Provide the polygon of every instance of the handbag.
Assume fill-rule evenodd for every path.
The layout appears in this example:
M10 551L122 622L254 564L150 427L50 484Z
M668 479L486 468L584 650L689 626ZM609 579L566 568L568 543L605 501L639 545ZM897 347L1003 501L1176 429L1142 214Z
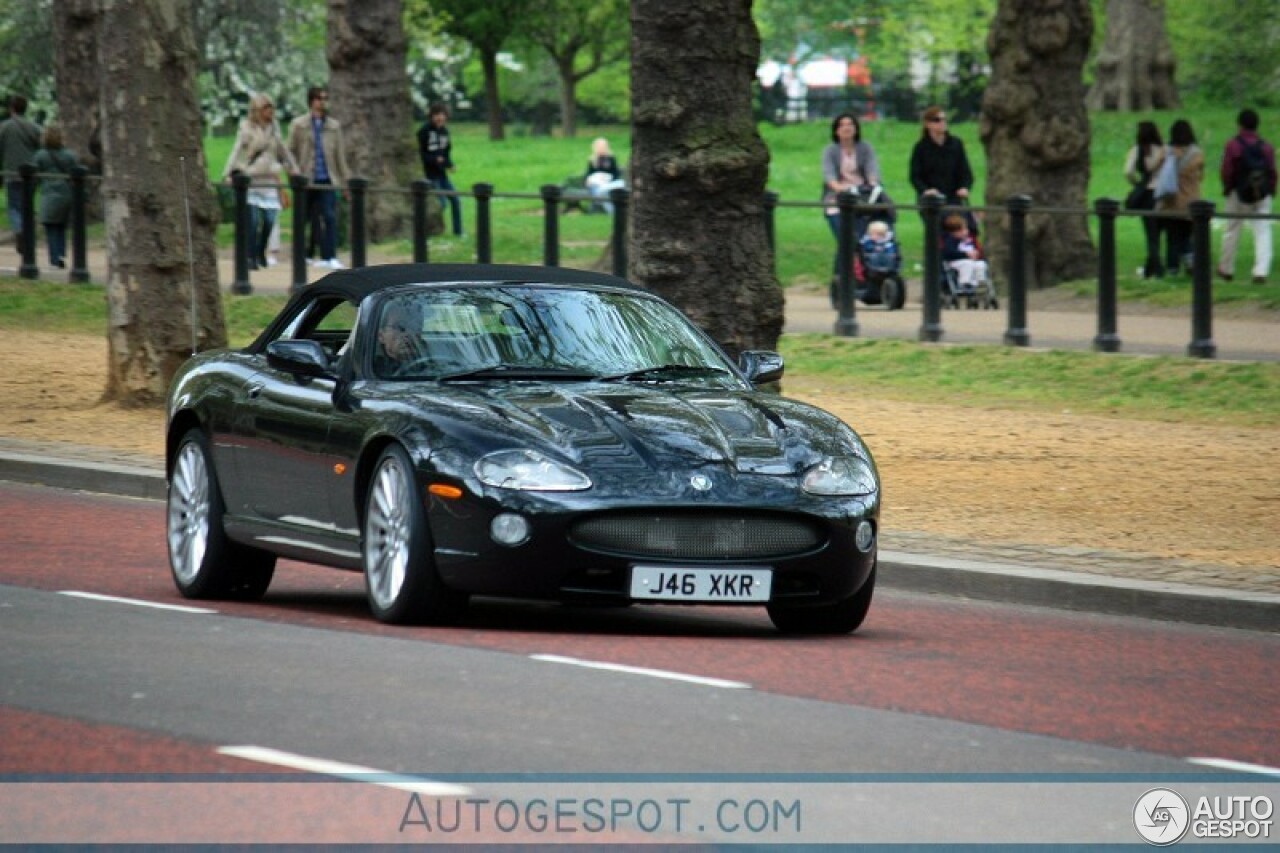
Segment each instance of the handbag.
M1133 186L1124 201L1124 208L1127 210L1150 210L1154 208L1154 194L1152 190L1143 183Z
M1154 199L1158 201L1164 198L1176 196L1178 191L1178 158L1169 150L1158 172L1154 190Z

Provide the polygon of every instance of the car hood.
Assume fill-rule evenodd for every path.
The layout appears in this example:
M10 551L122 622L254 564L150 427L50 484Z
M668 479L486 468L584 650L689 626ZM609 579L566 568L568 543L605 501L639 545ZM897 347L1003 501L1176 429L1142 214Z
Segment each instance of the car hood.
M539 383L510 383L438 386L426 394L419 390L402 394L439 428L473 451L517 447L535 448L590 468L639 466L660 470L709 464L728 465L743 473L794 475L828 456L869 456L858 436L835 416L807 404L774 395L742 390L698 388L665 383L646 385Z

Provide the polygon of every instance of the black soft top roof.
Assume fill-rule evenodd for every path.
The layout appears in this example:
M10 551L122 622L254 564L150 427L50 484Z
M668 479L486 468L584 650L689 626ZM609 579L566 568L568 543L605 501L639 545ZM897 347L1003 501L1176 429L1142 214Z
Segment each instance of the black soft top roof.
M641 289L622 278L592 271L538 266L491 264L388 264L332 272L305 288L303 292L313 295L334 294L358 302L370 293L395 286L419 283L445 284L475 282L519 282L584 284Z
M294 294L287 306L248 349L257 352L279 333L276 327L282 325L299 303L333 295L358 304L369 294L388 288L412 284L445 284L490 282L571 284L605 286L636 290L645 289L617 276L584 270L526 265L482 264L387 264L332 272Z

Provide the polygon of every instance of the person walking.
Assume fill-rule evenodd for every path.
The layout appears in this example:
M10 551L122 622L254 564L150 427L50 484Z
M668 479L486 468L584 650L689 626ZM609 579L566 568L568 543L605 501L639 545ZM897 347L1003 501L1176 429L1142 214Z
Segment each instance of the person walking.
M1165 214L1163 229L1166 235L1166 273L1176 275L1183 270L1191 274L1194 260L1191 243L1192 225L1189 212L1190 202L1201 199L1205 160L1189 121L1180 118L1171 125L1166 159L1157 178L1155 190L1157 210Z
M250 213L249 269L268 267L267 251L269 240L282 206L281 173L298 174L300 170L282 137L275 119L274 103L268 95L257 93L250 98L249 114L240 124L235 142L224 169L223 178L228 179L238 171L250 177L247 201Z
M840 267L839 232L840 215L836 200L839 193L848 191L853 192L877 186L882 182L877 158L872 146L861 139L861 128L857 117L850 113L841 113L834 118L831 125L831 141L824 147L821 157L824 215L837 244L830 290L832 306L837 306L837 288ZM854 241L861 241L865 232L866 220L855 223Z
M41 127L24 117L29 103L22 95L14 95L9 100L9 117L0 123L0 173L4 174L6 187L8 215L16 246L21 251L24 226L22 206L22 194L23 184L18 171L20 166L30 163L41 144Z
M309 111L290 122L288 138L288 151L310 183L305 196L310 229L313 239L317 237L320 257L314 264L340 270L344 265L337 257L337 187L344 187L350 178L341 126L339 122L327 114L328 92L324 87L311 87L307 94Z
M1135 145L1128 152L1124 168L1125 177L1133 185L1125 205L1126 209L1137 211L1153 211L1155 206L1154 189L1156 176L1165 156L1164 146L1158 126L1153 121L1141 121L1138 125ZM1160 257L1160 243L1161 221L1153 216L1146 216L1141 219L1146 243L1146 257L1140 273L1144 279L1159 278L1165 273Z
M56 268L65 268L66 230L71 212L71 189L68 180L72 170L79 163L72 152L64 148L62 130L56 126L50 126L44 131L42 148L34 155L32 162L40 176L40 195L39 218L46 231L50 264Z
M950 134L944 110L938 106L929 106L922 115L922 135L913 148L910 163L910 180L919 198L932 195L941 196L947 205L960 206L967 204L973 182L973 175L963 143L959 138ZM967 215L970 229L976 233L976 223L971 215Z
M442 103L435 103L430 106L427 122L419 129L417 136L419 151L425 178L435 189L451 193L440 197L442 214L447 206L451 211L452 234L458 238L464 236L460 198L452 193L455 188L447 174L455 168L451 154L452 150L451 139L447 125L449 115L448 108Z
M1259 117L1256 111L1246 108L1238 114L1238 133L1226 145L1220 171L1226 201L1224 211L1231 217L1226 220L1217 272L1222 279L1229 281L1233 278L1240 235L1245 220L1233 217L1237 214L1270 215L1277 184L1277 173L1274 147L1258 135ZM1255 219L1248 222L1253 233L1254 261L1252 269L1252 281L1257 284L1266 283L1272 260L1272 222L1267 219Z

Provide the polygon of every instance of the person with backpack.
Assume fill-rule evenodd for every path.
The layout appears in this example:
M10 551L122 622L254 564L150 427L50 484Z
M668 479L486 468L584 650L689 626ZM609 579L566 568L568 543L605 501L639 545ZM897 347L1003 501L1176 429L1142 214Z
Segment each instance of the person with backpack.
M1243 218L1235 218L1236 214L1270 215L1277 182L1277 174L1274 147L1258 135L1259 117L1255 110L1245 108L1238 116L1239 133L1227 143L1221 166L1221 177L1226 198L1224 211L1227 216L1217 274L1224 280L1232 281ZM1252 281L1256 284L1266 283L1272 260L1272 225L1269 219L1250 219L1249 224L1253 232L1254 250Z

